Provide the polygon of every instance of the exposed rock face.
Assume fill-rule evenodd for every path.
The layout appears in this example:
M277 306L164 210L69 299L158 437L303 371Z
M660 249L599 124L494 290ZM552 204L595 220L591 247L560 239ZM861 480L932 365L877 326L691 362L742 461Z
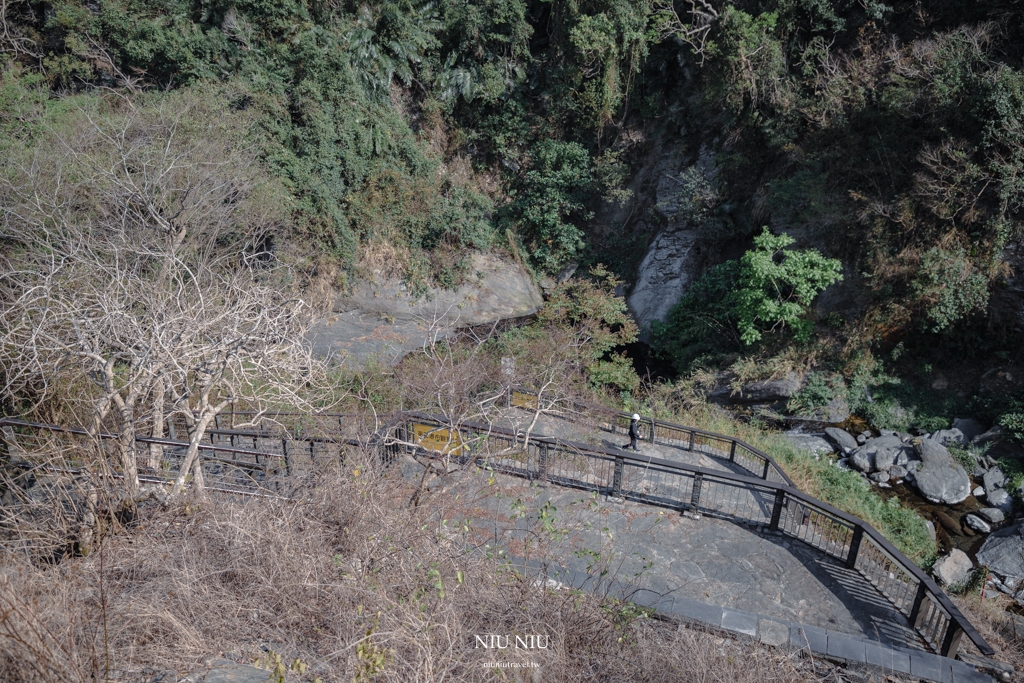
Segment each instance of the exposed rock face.
M694 229L679 228L664 230L655 238L639 267L637 281L628 299L628 304L641 330L641 339L648 341L650 337L650 324L654 321L664 321L670 309L678 302L694 279L699 262L695 249L698 237Z
M950 554L937 560L933 567L933 574L940 583L946 586L963 582L973 569L973 564L968 556L959 549L953 549Z
M716 387L707 394L708 401L723 403L747 404L758 403L771 403L788 400L801 388L802 378L794 373L789 373L786 378L772 379L745 383L736 391L728 384L723 384Z
M1024 579L1024 522L993 532L987 539L977 554L978 562L1001 576L1019 580Z
M442 339L459 328L531 315L541 308L543 301L540 291L520 266L489 254L476 253L472 257L470 270L476 277L454 291L430 289L425 296L417 298L408 293L400 280L387 280L380 283L361 283L351 295L336 299L332 315L314 325L309 335L315 351L320 354L346 358L349 363L359 365L375 356L387 363L395 363L407 353L420 347L432 339Z
M641 331L641 340L649 341L651 321L664 321L672 306L676 304L696 277L701 265L701 236L691 208L694 203L693 188L688 187L680 168L680 159L676 153L663 158L655 170L656 203L655 208L667 225L654 239L638 269L637 280L627 301ZM717 173L713 161L714 155L710 148L702 148L695 163L687 170L707 180L707 191L712 191Z
M917 448L923 464L914 473L914 483L923 496L932 503L955 504L961 502L969 496L971 489L969 477L963 467L956 463L946 448L936 441L929 439L924 439Z
M937 441L944 446L966 444L966 440L963 433L959 429L940 430L936 431L931 437L931 439Z

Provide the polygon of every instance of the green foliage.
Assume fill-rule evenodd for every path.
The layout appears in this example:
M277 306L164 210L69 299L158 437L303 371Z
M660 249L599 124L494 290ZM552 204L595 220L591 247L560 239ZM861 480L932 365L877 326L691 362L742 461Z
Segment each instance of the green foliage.
M938 332L972 312L983 309L988 300L988 278L977 272L963 249L959 247L951 250L934 247L926 252L922 258L918 274L913 285L913 291L927 307L925 313L932 332Z
M434 33L442 27L432 2L416 4L409 0L386 0L377 4L362 4L357 11L354 28L345 36L353 68L363 83L365 91L381 101L389 97L393 79L397 77L406 87L413 82L415 65L421 63L427 51L440 45Z
M748 345L760 340L763 333L790 326L797 341L807 341L813 326L812 322L803 317L815 296L827 286L842 279L840 262L835 259L827 259L815 250L783 251L795 241L786 234L774 236L765 228L762 234L754 238L754 249L749 251L740 259L739 270L740 286L733 295L737 321L741 340Z
M577 344L582 368L592 384L612 386L630 392L639 386L639 380L628 358L622 353L614 352L616 348L635 341L637 337L637 330L623 298L615 295L614 291L622 282L602 266L597 266L590 271L591 279L573 279L559 285L551 292L545 305L537 314L537 326L542 335L544 329L558 328L572 330L573 343Z
M754 248L746 252L740 260L722 263L696 282L682 299L669 313L667 324L653 324L653 345L658 353L673 360L677 368L684 369L705 350L729 350L722 342L728 339L748 347L758 341L767 333L781 333L788 327L798 341L807 341L813 328L813 322L805 317L808 308L816 295L827 286L841 279L839 260L825 258L815 250L785 250L794 240L787 235L774 236L766 229L754 239Z
M844 394L846 390L842 377L821 372L811 372L807 377L804 385L790 400L787 405L787 409L798 415L810 414L817 410L825 407L839 395Z
M546 271L554 271L572 259L583 247L583 234L575 221L587 220L593 215L584 208L595 185L592 162L586 150L580 144L547 140L538 144L533 151L530 169L523 176L516 198L504 211L504 220L517 226L537 265Z

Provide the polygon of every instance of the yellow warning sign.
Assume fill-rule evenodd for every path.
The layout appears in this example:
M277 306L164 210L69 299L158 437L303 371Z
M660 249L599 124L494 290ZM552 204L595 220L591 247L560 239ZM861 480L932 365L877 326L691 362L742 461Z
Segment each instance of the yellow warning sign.
M462 455L464 449L468 451L468 446L464 444L460 432L422 423L412 423L414 441L425 449L453 455Z
M537 396L516 390L513 390L511 397L511 405L515 407L521 407L531 409L537 409Z

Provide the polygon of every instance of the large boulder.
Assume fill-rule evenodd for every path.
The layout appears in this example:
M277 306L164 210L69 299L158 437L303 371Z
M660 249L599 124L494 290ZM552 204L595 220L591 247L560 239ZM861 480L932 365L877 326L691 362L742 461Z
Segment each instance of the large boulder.
M903 447L903 440L894 433L889 434L870 439L865 442L865 445L879 449L897 449Z
M983 485L986 491L991 492L1003 488L1006 482L1006 477L1002 470L997 467L995 467L985 472L982 478L983 480Z
M850 466L859 471L866 473L874 472L874 467L875 449L865 446L861 446L854 450L849 457L849 462Z
M985 432L985 428L980 423L973 419L969 418L958 418L954 420L952 425L953 429L959 430L967 443L971 442L977 436Z
M835 449L830 443L820 436L807 434L784 434L785 438L791 442L795 447L801 450L806 451L816 456L833 453Z
M945 430L937 430L930 438L937 441L944 446L955 445L961 445L967 443L964 434L957 428Z
M950 554L937 560L933 566L933 575L944 586L961 583L965 580L973 569L973 564L969 557L962 551L958 549L953 549Z
M1019 580L1024 579L1024 523L1018 523L992 533L986 540L977 554L979 564L986 566L992 571L1001 576Z
M1005 520L1005 514L998 508L985 507L979 510L976 514L992 524L999 524Z
M794 373L789 373L786 377L743 383L737 391L730 383L721 383L707 394L707 400L718 403L731 403L742 404L771 403L788 400L801 388L802 378ZM724 381L726 377L720 377L719 382Z
M879 449L875 455L874 466L877 471L886 471L895 465L897 451L892 449Z
M442 340L462 328L532 315L543 305L542 294L522 265L491 254L475 253L471 255L469 271L475 276L454 291L431 287L422 297L412 293L400 278L380 278L374 282L362 282L335 300L332 313L312 326L308 335L314 350L319 355L346 359L350 366L359 366L374 357L393 365L408 353L431 341Z
M1012 512L1012 499L1009 493L1001 488L993 491L987 492L986 497L989 506L997 508L1006 513Z
M971 494L971 485L969 477L963 467L956 463L946 448L936 441L925 438L916 448L923 464L914 473L914 484L925 498L933 503L956 504L966 499Z
M854 437L844 430L836 427L829 427L824 430L827 437L831 439L839 448L843 452L845 453L858 447L857 441Z

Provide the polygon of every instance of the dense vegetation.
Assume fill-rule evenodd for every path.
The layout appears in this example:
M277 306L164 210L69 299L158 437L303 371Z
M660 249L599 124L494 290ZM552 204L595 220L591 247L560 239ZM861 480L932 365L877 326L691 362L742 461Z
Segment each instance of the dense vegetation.
M865 371L883 385L879 359L930 368L937 360L1017 355L1007 337L1019 323L1008 300L997 296L1013 268L1006 258L1018 234L1024 199L1024 81L1020 9L1015 3L762 0L413 1L358 2L145 0L16 0L3 5L0 149L33 150L78 109L102 118L127 108L159 108L172 90L202 103L181 116L208 116L228 138L242 133L275 186L275 208L288 211L266 245L295 267L295 285L345 286L355 278L395 273L417 289L431 283L452 288L468 275L467 249L505 249L543 275L571 263L605 264L628 283L661 221L647 192L630 179L652 156L675 147L684 158L704 144L716 171L712 179L690 169L679 177L687 196L680 215L712 236L703 266L708 275L655 339L659 351L682 371L811 340L828 342L831 367L851 387ZM753 238L765 224L842 263L843 285L857 304L840 316L815 313L789 283L761 301L787 309L770 321L754 311L724 260L758 252ZM703 333L684 315L693 298L718 289L720 313ZM629 216L610 226L616 204Z

